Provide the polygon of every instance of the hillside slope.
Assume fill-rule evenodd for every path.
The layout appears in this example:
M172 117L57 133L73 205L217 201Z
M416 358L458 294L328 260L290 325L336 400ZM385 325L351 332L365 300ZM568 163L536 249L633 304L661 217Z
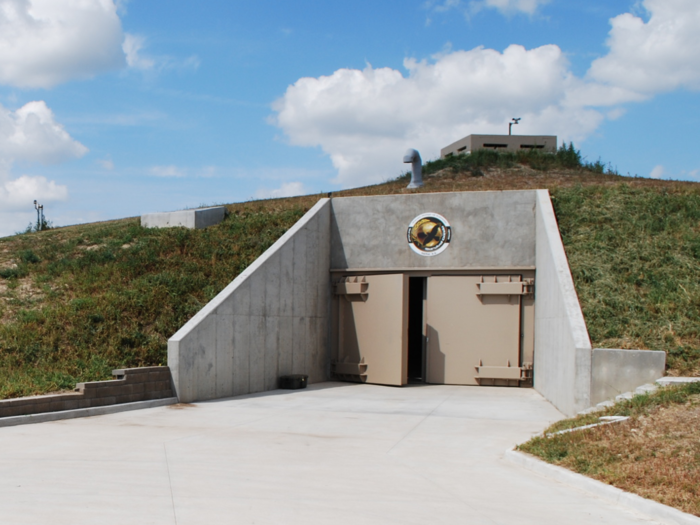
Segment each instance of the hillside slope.
M322 195L229 205L230 214L221 225L200 231L179 229L151 230L139 227L138 218L82 225L0 239L0 399L74 388L75 382L108 378L112 368L166 364L166 340L300 218ZM472 191L545 188L551 191L577 288L594 345L611 347L661 349L669 353L670 374L700 374L700 346L697 308L700 303L700 287L696 278L700 269L700 185L634 178L605 173L600 163L584 166L569 154L554 162L541 155L516 158L503 155L454 159L426 164L426 185L419 190L406 190L406 177L383 184L336 193L336 196L391 194L413 192Z

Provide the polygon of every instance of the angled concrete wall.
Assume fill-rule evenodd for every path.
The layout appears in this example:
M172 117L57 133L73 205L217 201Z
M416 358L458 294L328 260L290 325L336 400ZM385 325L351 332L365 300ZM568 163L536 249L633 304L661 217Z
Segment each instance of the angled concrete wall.
M591 344L574 285L548 190L537 190L536 231L536 259L537 273L535 289L535 332L534 387L564 414L571 416L589 407L591 402Z
M309 382L326 381L328 362L328 332L330 308L330 201L322 198L302 219L175 334L168 342L168 364L172 372L176 394L181 402L193 402L276 389L279 375L294 374L309 374Z
M535 267L535 191L524 191L492 191L335 198L332 202L332 240L331 269L428 269L432 268L473 269ZM452 226L452 241L448 249L435 257L423 257L413 252L407 241L408 224L418 215L427 212L442 214Z

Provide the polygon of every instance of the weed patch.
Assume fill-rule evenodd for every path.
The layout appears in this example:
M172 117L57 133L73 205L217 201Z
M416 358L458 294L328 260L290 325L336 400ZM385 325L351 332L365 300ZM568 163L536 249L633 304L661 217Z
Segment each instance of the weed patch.
M536 437L517 448L522 451L535 455L546 461L589 476L617 487L700 516L700 443L696 437L700 424L700 383L692 383L683 386L669 387L619 403L603 412L581 416L559 422L545 431L545 435L566 428L575 428L597 421L601 415L623 415L631 417L626 422L562 434Z
M673 191L634 187L622 184L614 186L580 186L552 191L553 202L577 291L592 341L599 347L610 348L663 350L667 352L670 372L676 375L700 375L700 211L700 195L694 187L692 191Z
M0 398L37 394L75 387L75 382L108 379L113 368L165 365L167 339L273 243L304 214L307 208L299 205L265 208L253 204L238 206L221 225L204 230L168 229L144 229L134 219L21 235L1 240L5 254L21 262L16 268L4 268L0 276L9 283L4 292L3 321L0 325ZM50 292L48 297L35 293L43 287Z

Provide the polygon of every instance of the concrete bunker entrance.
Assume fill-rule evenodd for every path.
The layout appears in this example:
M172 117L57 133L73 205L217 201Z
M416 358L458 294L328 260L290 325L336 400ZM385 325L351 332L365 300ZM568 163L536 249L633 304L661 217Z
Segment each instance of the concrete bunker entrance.
M509 272L505 271L437 272L414 271L408 272L336 275L333 280L332 349L331 372L336 379L358 382L399 386L415 383L491 386L532 386L534 342L534 271Z

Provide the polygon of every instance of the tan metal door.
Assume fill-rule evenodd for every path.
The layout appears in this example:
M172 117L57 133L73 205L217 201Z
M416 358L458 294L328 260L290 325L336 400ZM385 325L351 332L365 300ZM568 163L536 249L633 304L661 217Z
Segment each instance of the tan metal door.
M400 386L407 383L407 368L408 346L406 337L408 317L408 276L401 274L390 274L347 278L336 285L336 294L339 300L338 359L333 365L333 371L336 376L369 383Z
M438 384L479 385L477 367L495 367L498 376L516 383L519 376L520 334L520 276L436 276L428 278L427 301L427 382Z

